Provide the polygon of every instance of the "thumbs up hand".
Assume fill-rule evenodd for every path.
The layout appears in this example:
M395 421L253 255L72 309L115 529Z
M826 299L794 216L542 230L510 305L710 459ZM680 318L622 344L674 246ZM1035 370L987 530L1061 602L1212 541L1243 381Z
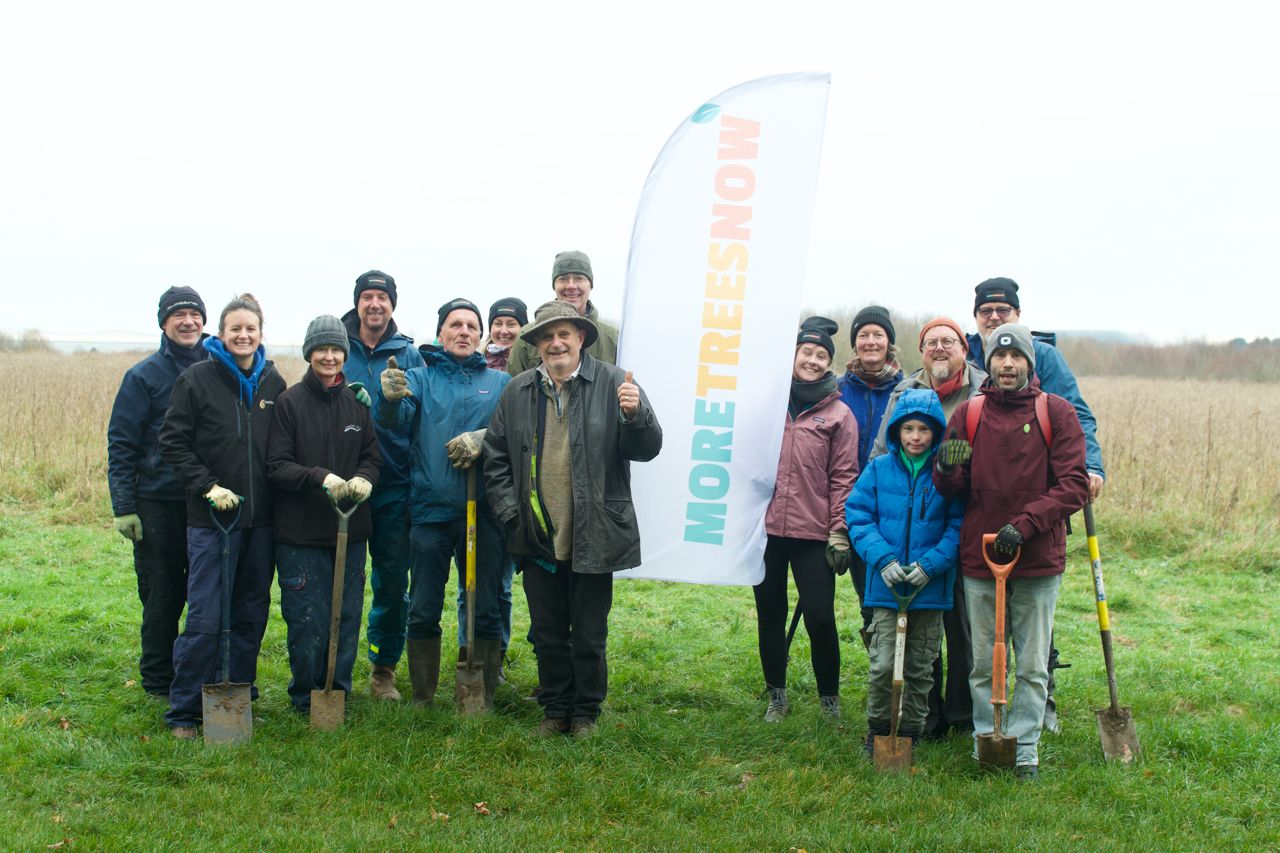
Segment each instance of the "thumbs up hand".
M626 371L623 382L618 387L618 399L620 410L624 418L631 419L640 408L640 395L638 386L634 384L632 371Z
M408 386L405 371L399 369L395 356L388 357L386 368L381 375L380 382L384 399L392 403L396 403L412 393Z

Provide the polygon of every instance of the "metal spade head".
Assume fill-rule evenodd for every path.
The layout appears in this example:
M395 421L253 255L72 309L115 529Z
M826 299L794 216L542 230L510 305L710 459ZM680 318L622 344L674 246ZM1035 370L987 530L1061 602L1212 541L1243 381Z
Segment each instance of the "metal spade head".
M244 683L221 682L202 686L203 718L203 733L206 744L234 744L245 743L251 739L253 727L251 705L251 685Z
M1110 707L1096 710L1097 723L1104 756L1107 761L1117 760L1127 764L1135 760L1140 752L1131 706L1122 706L1114 710Z
M311 728L323 731L331 731L339 729L345 720L345 691L340 689L334 690L316 690L311 690L310 721Z
M910 770L912 759L912 738L876 735L873 742L873 759L874 765L878 770L890 772L906 772Z
M1017 739L1013 737L993 732L977 735L978 759L980 763L988 766L1002 768L1014 768L1016 761Z
M481 714L487 710L485 699L484 668L479 661L469 660L465 662L459 662L455 678L455 700L458 713L464 715Z

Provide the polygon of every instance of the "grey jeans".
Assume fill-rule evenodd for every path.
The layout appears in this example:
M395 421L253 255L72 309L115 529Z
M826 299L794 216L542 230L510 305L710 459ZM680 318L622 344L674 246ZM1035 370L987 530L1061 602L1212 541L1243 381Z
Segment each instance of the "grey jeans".
M1061 574L1044 577L1011 577L1007 585L1006 631L1015 665L1016 677L1012 699L1003 716L1004 733L1017 739L1017 765L1038 765L1038 747L1049 681L1048 656ZM973 669L970 676L976 756L976 736L993 731L992 684L992 660L995 635L995 580L964 577L965 596L972 636Z
M908 615L903 674L904 683L899 732L918 735L922 732L928 708L928 696L933 680L933 663L939 653L942 631L942 610L911 610ZM868 718L875 728L888 728L891 717L891 697L894 665L897 609L877 607L872 609L871 642L869 647Z

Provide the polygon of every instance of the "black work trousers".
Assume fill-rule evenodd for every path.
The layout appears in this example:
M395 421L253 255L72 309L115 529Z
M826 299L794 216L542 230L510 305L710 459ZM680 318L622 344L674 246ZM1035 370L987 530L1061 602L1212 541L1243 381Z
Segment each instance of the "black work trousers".
M133 544L134 562L139 599L142 605L140 675L143 688L150 694L167 698L173 677L173 646L186 600L188 565L186 534L186 505L184 501L156 501L141 499L136 501L136 511L142 523L143 539Z
M776 688L785 688L788 650L786 639L788 607L788 565L795 580L805 628L810 640L811 661L819 695L838 695L840 657L834 610L835 576L825 559L826 541L799 539L768 535L765 557L765 578L753 588L757 607L759 652L766 686Z
M555 572L550 572L531 561L525 561L523 575L523 586L528 604L532 636L536 652L540 688L538 699L547 718L559 719L596 720L607 691L607 670L606 649L609 613L612 605L613 577L611 573L595 574L575 573L571 561L557 562Z

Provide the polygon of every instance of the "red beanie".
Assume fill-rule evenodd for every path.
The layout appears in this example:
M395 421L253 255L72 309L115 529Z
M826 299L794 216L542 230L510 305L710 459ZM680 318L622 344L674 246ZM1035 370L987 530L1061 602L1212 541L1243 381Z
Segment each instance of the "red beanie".
M954 331L961 344L963 350L968 353L968 346L966 337L960 326L957 322L946 317L939 317L929 321L923 326L920 332L919 339L919 349L923 352L923 343L926 335L930 329L940 326L944 326L948 327Z

